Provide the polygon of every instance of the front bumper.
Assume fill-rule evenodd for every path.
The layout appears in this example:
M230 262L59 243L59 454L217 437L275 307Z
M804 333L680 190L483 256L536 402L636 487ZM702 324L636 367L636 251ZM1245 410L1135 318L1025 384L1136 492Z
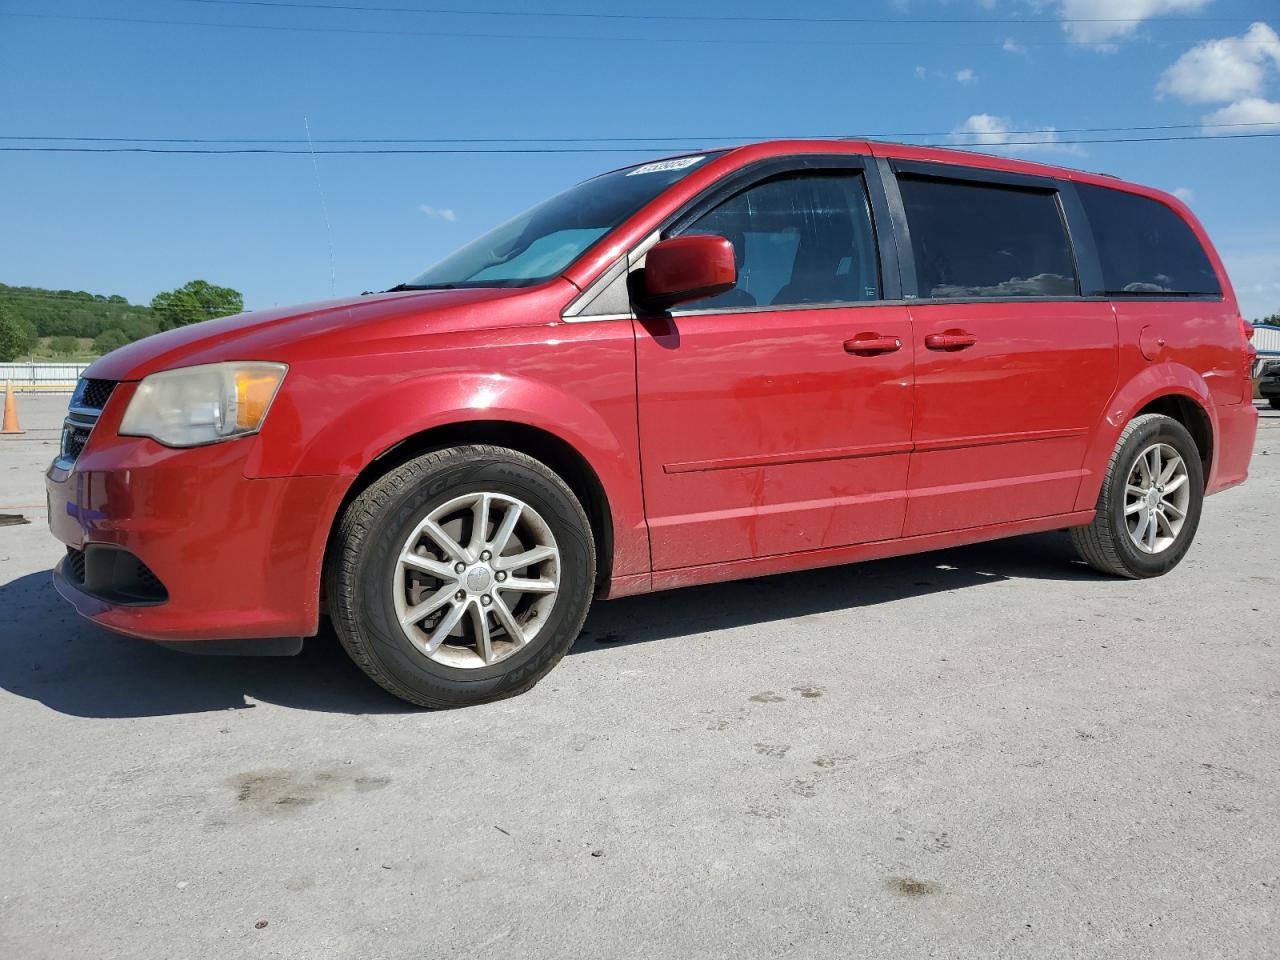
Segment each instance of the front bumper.
M246 478L243 468L257 437L184 450L169 449L151 440L116 436L116 426L127 397L113 397L79 458L69 470L54 463L46 475L50 532L70 548L115 546L135 556L163 584L164 599L138 603L112 592L94 593L61 562L53 573L56 587L81 615L111 630L142 638L169 641L311 636L318 630L320 578L326 537L347 482L338 477Z

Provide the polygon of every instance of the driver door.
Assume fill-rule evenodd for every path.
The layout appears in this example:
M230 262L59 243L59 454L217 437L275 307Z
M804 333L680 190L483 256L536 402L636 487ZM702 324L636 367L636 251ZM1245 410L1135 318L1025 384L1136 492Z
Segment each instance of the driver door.
M724 295L678 306L671 314L635 320L642 477L655 571L840 546L901 536L905 516L913 389L911 321L904 306L885 303L866 172L851 157L847 166L787 171L748 185L668 235L704 233L727 237L735 246L738 286Z

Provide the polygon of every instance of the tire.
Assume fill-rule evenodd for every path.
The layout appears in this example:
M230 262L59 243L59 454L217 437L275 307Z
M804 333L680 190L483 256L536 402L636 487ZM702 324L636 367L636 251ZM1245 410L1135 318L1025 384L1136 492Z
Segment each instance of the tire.
M1280 409L1280 398L1269 398L1268 400L1269 404L1272 409Z
M1107 469L1097 503L1095 519L1087 526L1072 528L1071 539L1081 559L1100 572L1133 579L1155 577L1165 574L1180 562L1192 544L1201 514L1204 494L1203 468L1198 448L1186 428L1174 419L1158 414L1144 414L1133 419L1122 432ZM1154 552L1146 552L1134 541L1125 512L1129 477L1138 467L1138 459L1157 444L1173 448L1181 459L1186 476L1185 515L1180 527L1167 545ZM1134 526L1140 524L1140 510Z
M528 691L560 661L579 634L593 597L596 563L593 538L585 512L568 486L545 465L519 452L486 444L443 449L411 460L374 482L346 508L337 530L326 575L326 591L335 630L346 652L367 675L390 693L413 704L438 710L501 700ZM452 568L447 548L433 553L435 533L419 533L432 514L483 497L486 538L502 536L497 520L518 503L516 532L507 538L519 556L531 556L526 545L547 538L558 555L537 565L502 573L500 555L483 565L491 578L513 584L559 583L553 597L541 588L530 594L512 593L476 573L485 593L472 593L474 568L452 577L458 592L449 594L450 581L406 564L406 554L419 553L436 567ZM479 524L475 505L457 508L459 526L426 528L459 531L452 545L471 550ZM462 635L448 636L430 653L434 622L442 624L458 607L466 607L455 627ZM402 628L401 619L443 594L446 607L422 621ZM517 633L535 623L536 631L523 646L511 641L497 610L500 603Z

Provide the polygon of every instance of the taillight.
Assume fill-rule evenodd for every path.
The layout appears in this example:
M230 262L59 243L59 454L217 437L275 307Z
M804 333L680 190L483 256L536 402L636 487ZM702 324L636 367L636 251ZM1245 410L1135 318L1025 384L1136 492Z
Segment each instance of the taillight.
M1247 381L1252 381L1258 354L1256 346L1252 343L1255 333L1254 326L1242 316L1238 317L1240 325L1240 331L1244 341L1245 349L1244 376ZM1252 387L1247 387L1250 393L1245 397L1251 396Z

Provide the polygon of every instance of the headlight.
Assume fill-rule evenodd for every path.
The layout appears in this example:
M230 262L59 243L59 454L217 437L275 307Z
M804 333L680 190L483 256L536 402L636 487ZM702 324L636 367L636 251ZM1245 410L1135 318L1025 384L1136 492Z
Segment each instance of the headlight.
M287 370L284 364L260 362L230 362L188 367L149 375L141 381L125 412L119 431L121 435L150 437L167 446L186 447L207 444L258 432Z

